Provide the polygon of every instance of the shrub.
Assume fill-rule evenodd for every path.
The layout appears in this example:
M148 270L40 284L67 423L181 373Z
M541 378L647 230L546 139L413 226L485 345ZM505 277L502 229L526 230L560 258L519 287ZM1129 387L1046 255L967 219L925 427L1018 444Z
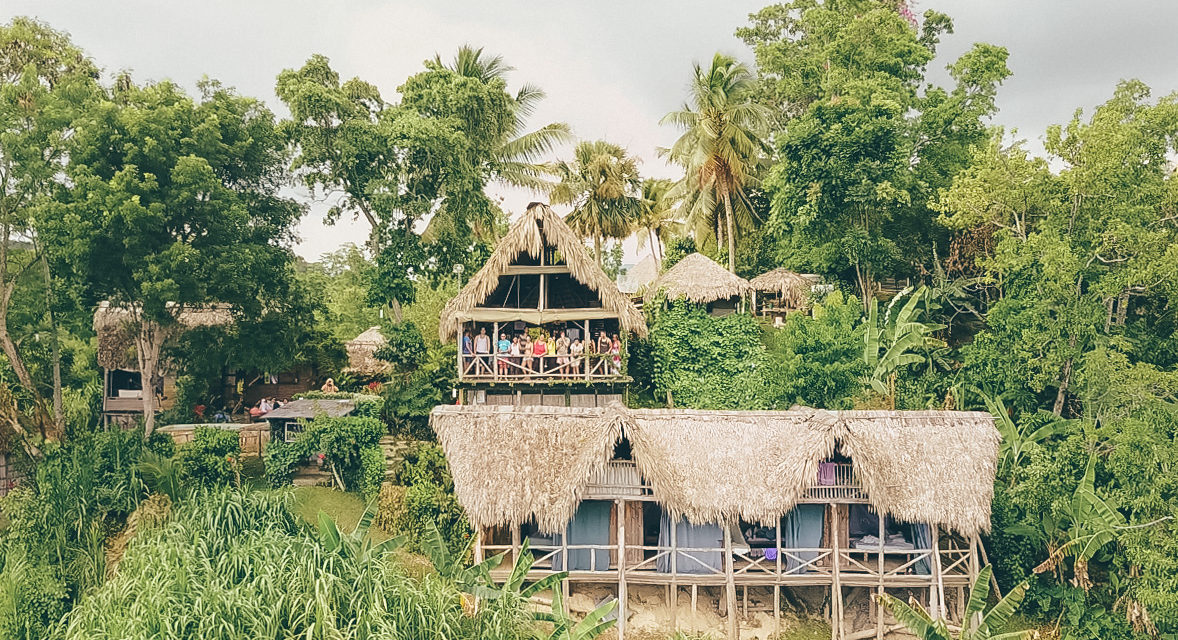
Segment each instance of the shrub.
M237 432L213 427L198 427L194 431L192 442L180 448L178 462L181 476L195 486L212 487L227 485L235 479L236 469L240 455L240 440Z
M360 450L360 468L357 489L364 501L368 502L376 498L380 490L385 474L385 462L384 451L378 446L369 446Z
M386 482L380 486L374 525L390 533L401 532L400 527L407 521L406 510L406 487Z
M407 487L405 491L405 503L404 518L396 529L407 534L409 549L417 551L422 550L421 536L431 522L435 524L452 553L459 553L465 549L472 536L472 531L464 513L453 492L431 483L423 483Z
M289 443L281 439L271 439L264 450L265 472L266 481L269 486L276 488L290 485L294 471L299 463L310 455L309 441Z
M380 455L379 472L383 476L384 468L383 454L377 445L384 432L383 424L374 417L319 417L311 420L293 442L287 443L280 440L272 440L265 453L266 467L266 476L270 486L279 487L289 484L295 468L305 459L317 452L324 454L324 460L340 477L348 489L360 492L368 491L367 499L374 496L379 489L380 479L373 481L365 476L376 474L376 459L372 453L364 454L364 449L375 448ZM366 471L365 454L369 467Z
M50 626L58 621L68 610L69 596L67 586L48 565L28 563L23 556L11 553L0 573L0 637L27 640L35 640L49 637Z

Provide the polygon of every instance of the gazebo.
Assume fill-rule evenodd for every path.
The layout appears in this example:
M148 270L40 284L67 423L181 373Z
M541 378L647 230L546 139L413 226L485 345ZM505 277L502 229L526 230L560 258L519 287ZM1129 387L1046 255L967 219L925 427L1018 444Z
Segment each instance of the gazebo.
M345 346L348 358L348 371L364 376L373 376L383 374L389 370L389 363L376 358L375 354L382 347L387 344L387 340L382 334L379 326L372 326L351 340L347 342Z
M752 294L753 289L749 282L731 273L709 258L699 253L694 253L684 258L656 279L647 289L644 303L648 303L661 292L669 300L685 300L692 303L706 306L712 315L728 315L742 310L745 299Z
M807 305L811 288L820 281L820 277L813 274L800 274L784 268L777 268L751 279L750 284L760 299L755 301L754 307L761 316L775 316L804 309Z

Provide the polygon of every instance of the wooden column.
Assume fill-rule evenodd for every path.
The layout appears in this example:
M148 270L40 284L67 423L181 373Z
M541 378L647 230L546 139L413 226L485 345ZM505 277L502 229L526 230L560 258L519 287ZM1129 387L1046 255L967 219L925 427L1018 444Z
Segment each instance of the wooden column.
M832 619L831 623L832 631L832 640L839 640L844 638L843 625L843 604L840 575L841 571L841 551L840 544L841 532L837 530L839 504L831 505L832 537L832 598L831 603Z
M723 524L723 536L726 590L727 618L727 626L728 632L727 636L729 640L739 640L739 634L736 615L736 593L734 577L733 551L730 524L726 520Z
M518 559L521 545L521 540L520 527L517 525L513 525L511 529L512 560L513 564Z
M484 551L483 546L484 529L478 526L475 533L473 555L473 559L475 564L482 562L484 558L483 555Z
M677 616L678 583L677 578L677 521L671 518L670 531L670 564L671 580L670 605L671 626L673 631L678 631Z
M875 611L876 609L876 636L877 640L883 640L884 632L884 614L883 607L878 603L884 593L884 583L885 561L884 547L886 531L885 522L885 516L882 514L878 514L878 528L879 546L877 562L878 579Z
M781 610L780 603L780 584L782 577L782 550L781 527L783 519L778 516L775 536L776 556L776 568L775 583L773 587L774 625L774 630L775 636L780 636L781 630L781 625L780 614Z
M626 562L625 537L626 503L625 499L617 499L614 504L617 511L617 545L618 597L617 620L618 640L624 640L626 623L628 594L625 572Z
M493 334L491 337L491 354L490 363L493 370L493 375L495 380L499 379L498 347L499 333L499 324L497 321L493 323Z
M939 531L937 526L930 524L931 534L931 544L933 552L933 559L932 568L936 575L937 601L941 619L946 619L948 614L945 602L945 592L943 578L942 564L939 551Z

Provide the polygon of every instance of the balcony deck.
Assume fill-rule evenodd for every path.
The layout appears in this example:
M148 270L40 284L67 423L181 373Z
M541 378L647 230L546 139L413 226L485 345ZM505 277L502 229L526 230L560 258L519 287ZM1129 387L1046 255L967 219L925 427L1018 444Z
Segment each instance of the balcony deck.
M627 460L613 460L599 473L591 478L585 489L585 499L653 499L653 488L638 472L635 462ZM867 497L854 473L853 465L849 463L823 463L831 466L826 470L820 469L815 485L806 490L799 501L805 503L867 503Z
M622 365L615 363L611 354L585 354L577 357L552 355L536 356L513 356L497 354L462 354L459 359L459 380L463 382L504 382L513 383L562 382L566 383L591 382L624 382L630 380Z

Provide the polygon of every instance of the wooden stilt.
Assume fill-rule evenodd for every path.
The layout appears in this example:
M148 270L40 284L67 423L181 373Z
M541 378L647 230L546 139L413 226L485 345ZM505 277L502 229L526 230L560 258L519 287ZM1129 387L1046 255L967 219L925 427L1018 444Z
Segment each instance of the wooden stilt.
M674 631L678 631L677 612L678 589L677 572L677 521L672 521L670 527L670 563L671 579L670 605L671 626ZM692 603L692 609L694 614L695 604L695 600L693 596Z
M625 499L617 499L614 504L617 511L617 560L618 582L618 599L617 620L618 640L624 640L625 636L628 598L626 577L625 573L626 559L625 541L626 537L625 525L626 503Z
M836 504L831 506L832 536L832 597L831 604L832 618L831 623L833 640L841 640L845 638L843 615L843 605L840 576L841 572L841 532L835 528L835 523L839 523L838 513L840 506Z
M944 619L948 617L945 601L945 594L942 565L939 549L939 532L938 527L930 524L933 555L933 569L936 575L937 600L941 618Z
M521 545L521 534L519 526L513 526L511 530L512 560L513 564L518 559Z
M773 588L774 624L774 633L775 637L779 637L781 633L781 622L780 615L781 611L780 598L780 585L775 584Z
M879 546L877 564L878 579L876 597L877 602L881 599L884 593L884 579L885 565L884 542L886 537L885 518L884 514L879 514L878 521L878 528ZM876 618L876 631L875 636L877 640L883 640L884 630L884 613L883 606L875 606Z
M691 588L691 609L693 621L695 617L697 612L698 585L692 583Z
M736 614L736 593L734 577L732 540L730 523L725 522L723 526L723 537L725 570L726 592L728 640L739 640L739 635Z

